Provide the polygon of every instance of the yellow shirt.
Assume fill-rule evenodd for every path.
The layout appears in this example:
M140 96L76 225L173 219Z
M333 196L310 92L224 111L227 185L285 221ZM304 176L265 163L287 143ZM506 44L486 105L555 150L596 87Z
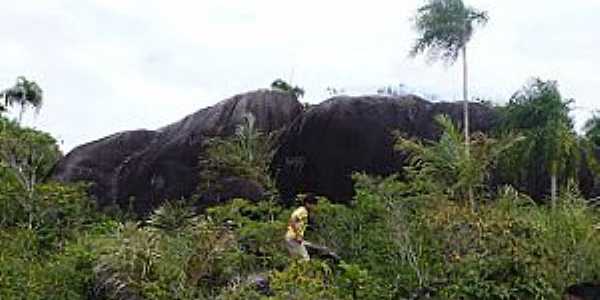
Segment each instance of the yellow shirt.
M287 231L286 235L286 239L303 240L304 236L304 231L305 231L308 218L308 212L305 207L301 206L292 213L288 223ZM295 223L296 225L296 229L291 225Z

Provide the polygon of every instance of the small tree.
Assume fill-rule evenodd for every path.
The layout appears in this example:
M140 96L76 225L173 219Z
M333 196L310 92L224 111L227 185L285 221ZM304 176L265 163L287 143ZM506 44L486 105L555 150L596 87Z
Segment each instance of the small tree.
M297 86L293 86L285 81L281 79L276 79L275 81L271 83L271 87L272 89L282 91L288 93L292 95L297 99L299 99L303 97L305 93L304 89L301 88Z
M203 154L200 158L203 169L200 175L203 181L200 185L200 190L207 190L214 186L217 182L219 178L232 177L238 177L251 180L270 190L274 187L269 174L269 166L273 153L271 137L258 131L255 125L255 119L253 115L249 114L244 117L243 123L239 125L234 136L226 138L216 138L211 140L208 144Z
M545 81L536 78L530 83L513 95L503 112L502 129L510 131L518 131L526 137L526 141L511 151L509 157L505 158L506 168L510 170L509 174L513 179L526 182L532 179L536 180L541 175L538 170L543 167L550 175L550 192L552 204L556 202L558 186L558 177L563 176L565 182L575 178L580 154L577 137L574 131L572 121L569 115L570 110L569 106L574 100L562 98L556 81Z
M0 156L0 180L6 183L11 182L25 191L24 207L28 207L29 215L29 225L31 228L34 208L33 206L35 189L36 185L46 177L56 162L60 158L61 153L55 140L49 134L28 128L23 128L17 123L0 117Z

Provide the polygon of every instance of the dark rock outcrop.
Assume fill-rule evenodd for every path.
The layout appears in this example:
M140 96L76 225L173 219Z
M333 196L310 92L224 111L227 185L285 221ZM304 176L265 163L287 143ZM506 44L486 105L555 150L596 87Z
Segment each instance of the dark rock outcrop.
M203 192L198 207L200 209L220 203L224 199L230 199L241 198L252 201L258 201L264 196L267 191L265 188L255 181L238 177L224 177L219 179L218 185L225 188L211 188Z
M123 163L132 153L143 150L150 141L156 137L157 132L148 130L137 130L135 131L128 131L119 133L79 146L66 155L54 168L52 177L56 180L64 182L83 181L91 183L90 193L98 197L100 206L108 205L111 199L106 195L111 195L115 193L116 186L113 181L116 167Z
M563 298L569 300L600 300L600 283L596 282L584 282L586 283L581 283L570 286L566 289L563 295Z
M138 214L145 214L162 203L166 199L176 199L189 196L194 193L200 179L198 160L204 142L211 137L222 137L232 135L247 113L253 114L256 120L255 127L264 132L272 132L287 125L302 112L302 105L292 96L286 93L268 90L259 90L238 95L188 116L180 121L154 131L136 131L121 133L77 147L59 162L53 174L53 178L64 182L89 181L95 184L91 191L101 205L114 202L125 208L133 198L133 207ZM256 188L248 188L249 184L242 184L238 182L237 185L257 193ZM243 191L232 191L232 195L245 196Z
M403 154L393 150L393 137L391 132L396 129L411 137L419 137L425 139L436 139L440 134L440 130L432 118L439 114L446 114L459 123L462 123L462 103L431 103L414 95L399 97L368 96L362 97L335 97L311 108L300 117L296 119L282 135L279 146L272 165L272 171L276 177L278 188L284 199L289 199L299 192L313 192L341 202L350 200L354 193L351 175L356 170L378 175L388 175L401 170L405 158ZM470 127L472 131L489 131L497 120L497 114L492 108L478 103L470 103Z

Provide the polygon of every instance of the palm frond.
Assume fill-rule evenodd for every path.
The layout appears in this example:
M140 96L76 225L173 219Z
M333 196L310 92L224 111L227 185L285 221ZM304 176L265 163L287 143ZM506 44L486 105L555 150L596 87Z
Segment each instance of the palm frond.
M427 4L419 8L414 19L414 24L415 30L419 33L419 37L408 54L413 57L426 52L432 61L439 58L451 64L456 61L461 50L469 41L473 33L474 24L485 25L489 19L487 12L477 10L471 7L466 7L462 0L430 0Z

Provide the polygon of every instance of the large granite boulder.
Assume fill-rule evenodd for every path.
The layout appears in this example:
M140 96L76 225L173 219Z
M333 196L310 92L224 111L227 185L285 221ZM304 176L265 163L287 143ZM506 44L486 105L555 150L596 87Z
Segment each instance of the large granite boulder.
M440 130L432 118L439 114L446 114L459 123L462 123L462 103L433 103L412 95L398 97L372 96L356 97L335 97L311 108L293 122L283 134L272 164L272 171L276 179L279 190L284 200L289 200L298 192L313 192L336 201L344 202L350 200L354 194L351 174L356 171L363 171L370 174L387 175L397 172L403 167L405 155L393 150L392 130L398 130L411 137L433 140L440 136ZM472 131L489 131L498 119L497 113L490 107L477 103L470 103L470 127Z
M132 200L133 207L138 214L145 214L168 199L177 199L190 196L196 191L200 178L199 156L207 139L213 137L222 137L232 135L247 113L251 113L255 118L255 126L260 130L267 133L283 128L302 112L302 106L291 94L269 90L259 90L238 95L192 114L177 122L154 131L135 131L121 133L77 147L60 161L54 171L53 178L64 182L88 181L93 184L91 192L102 206L113 202L125 208ZM258 189L250 184L235 183L252 193L249 198L255 197ZM230 190L229 197L245 197L244 190L236 191Z
M67 182L82 181L91 183L89 191L91 195L98 197L99 203L102 206L109 204L111 199L108 195L112 195L116 193L116 186L113 181L114 177L115 169L132 154L145 148L152 139L156 137L157 132L149 130L136 130L117 133L101 139L77 147L60 160L58 164L54 167L52 178L62 182Z

